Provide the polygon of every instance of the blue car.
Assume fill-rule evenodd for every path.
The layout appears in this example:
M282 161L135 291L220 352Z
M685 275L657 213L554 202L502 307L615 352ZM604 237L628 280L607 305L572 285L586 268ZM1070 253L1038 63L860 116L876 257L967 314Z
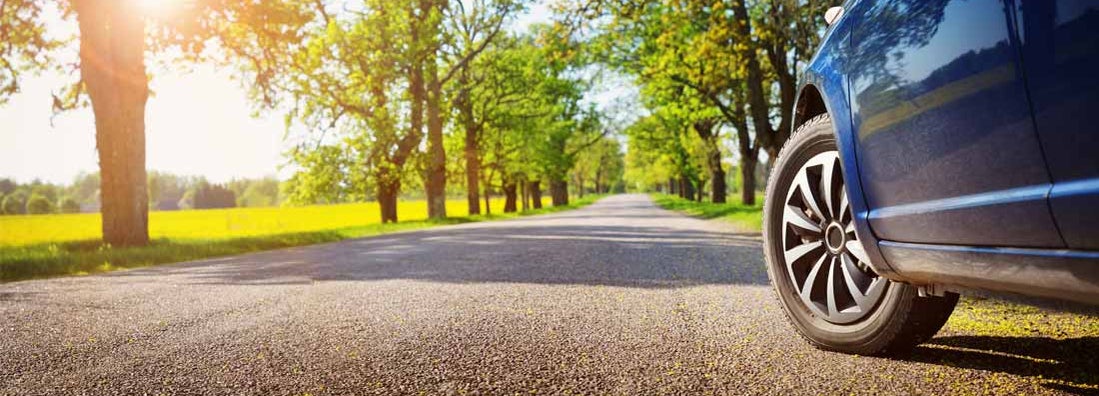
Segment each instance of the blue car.
M770 279L794 327L814 345L828 350L871 355L902 353L933 336L947 320L962 292L978 290L1099 304L1099 0L853 0L827 11L829 26L819 50L805 71L795 110L794 132L776 160L767 187L763 232Z

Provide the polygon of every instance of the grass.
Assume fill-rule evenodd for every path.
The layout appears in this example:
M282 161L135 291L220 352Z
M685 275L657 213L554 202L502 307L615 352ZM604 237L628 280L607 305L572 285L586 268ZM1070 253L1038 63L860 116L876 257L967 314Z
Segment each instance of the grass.
M448 212L453 217L443 220L427 220L425 201L401 202L398 207L400 223L381 224L377 203L348 204L283 208L253 208L160 212L150 212L150 246L129 248L113 248L99 242L101 217L97 214L79 214L0 217L0 282L4 282L69 275L83 275L130 268L313 244L444 225L502 219L555 212L585 206L597 200L598 196L587 196L562 207L550 207L518 213L502 214L502 200L493 203L492 215L469 215L464 200L447 201Z
M1043 336L1055 339L1062 339L1076 337L1099 337L1099 322L1096 318L1067 311L1058 310L1056 306L1052 309L981 297L966 297L961 299L953 314L945 326L946 332L978 336L1021 337Z
M1054 303L1053 308L1043 308L1007 301L977 297L963 297L943 329L931 340L917 349L917 360L942 366L985 370L992 373L980 386L986 389L1008 388L1016 385L1020 379L1041 388L1071 393L1092 394L1099 392L1099 351L1095 347L1099 341L1099 321L1093 316L1096 311L1085 308L1090 314L1059 310ZM953 378L940 369L935 371L942 377L935 380L948 382L958 390L971 389L975 386L968 378ZM1007 392L1000 390L992 393L1027 393L1021 391Z
M723 204L717 203L692 201L672 195L662 194L653 194L652 198L656 204L666 209L673 210L693 216L706 219L718 219L731 223L741 230L747 232L760 232L762 225L762 197L757 197L757 205L744 205L737 202L732 202ZM730 197L732 201L737 197Z

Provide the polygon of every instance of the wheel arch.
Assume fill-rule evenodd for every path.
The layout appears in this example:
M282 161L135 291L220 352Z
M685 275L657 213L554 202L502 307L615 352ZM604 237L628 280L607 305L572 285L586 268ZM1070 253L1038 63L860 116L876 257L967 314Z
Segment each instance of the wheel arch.
M795 116L793 125L795 130L809 120L817 116L828 112L826 105L818 89L813 84L806 84L801 89L798 95L795 107L794 116Z
M831 118L840 155L849 198L855 218L856 232L860 240L864 241L864 248L871 259L873 269L879 274L892 280L903 281L903 277L892 268L880 250L879 241L869 225L869 209L859 174L857 142L857 132L852 121L852 110L847 93L847 79L825 61L831 57L817 57L803 76L795 103L793 128L791 132L810 120L822 114L828 114Z

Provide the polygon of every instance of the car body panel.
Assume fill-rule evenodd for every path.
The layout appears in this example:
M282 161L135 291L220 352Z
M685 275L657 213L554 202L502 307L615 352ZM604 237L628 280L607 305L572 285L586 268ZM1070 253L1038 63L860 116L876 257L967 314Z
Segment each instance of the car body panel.
M887 241L881 241L880 250L896 271L902 274L908 283L942 285L949 289L975 289L1094 304L1099 302L1099 252L1092 251L990 247L974 247L947 245L915 244Z
M1031 127L1029 137L1023 136L1022 141L1039 154L1027 153L1029 164L1047 173L1045 177L1029 168L1022 179L1012 174L999 188L979 184L977 188L958 186L954 193L936 198L907 199L899 197L875 200L873 196L878 191L862 180L864 144L872 142L873 136L859 135L859 107L850 100L852 88L848 79L853 67L851 36L859 21L859 8L870 0L849 0L844 5L846 12L827 32L816 54L803 73L796 110L802 111L807 96L813 102L819 97L833 121L857 232L877 272L890 279L920 285L940 285L955 290L978 289L1047 297L1099 304L1099 253L1065 248L1063 239L1050 237L1059 234L1048 206L1050 196L1081 196L1088 198L1099 190L1099 183L1090 178L1070 183L1054 183L1045 165L1037 132ZM890 240L879 233L877 220L891 217L910 218L954 211L947 220L980 236L981 243L967 243L957 240L935 243ZM996 227L996 220L987 217L997 215L1037 217L1032 229L1046 234L1045 244L1054 248L1011 246L989 236L987 232L997 233L976 225ZM942 231L942 226L932 224L928 230L913 226L902 234L927 234ZM1010 76L1012 93L1028 98L1025 91L1019 92L1019 74L1014 69ZM815 114L799 114L794 129ZM1022 214L1012 213L1012 206L1024 206L1028 212ZM1046 207L1046 215L1030 213L1033 207ZM952 177L943 183L960 184L961 180ZM1022 108L1023 119L1031 115L1029 108ZM978 218L967 219L957 213L967 213ZM875 206L881 200L894 205ZM1087 209L1085 215L1097 213L1096 209ZM1004 0L1009 7L1014 7L1013 0ZM910 155L902 149L894 155ZM1090 241L1095 241L1095 236L1083 236ZM909 152L923 149L909 146Z
M1065 247L1047 204L1047 195L1052 186L1029 109L1024 78L1014 42L1009 9L1002 0L888 0L864 2L846 14L855 21L851 39L857 53L847 62L853 124L858 133L860 178L867 194L871 227L879 238L904 242L994 246Z
M1054 186L1050 194L1050 207L1068 247L1079 249L1099 249L1099 129L1095 120L1095 112L1099 107L1099 2L1088 0L1015 1L1019 40L1035 121Z

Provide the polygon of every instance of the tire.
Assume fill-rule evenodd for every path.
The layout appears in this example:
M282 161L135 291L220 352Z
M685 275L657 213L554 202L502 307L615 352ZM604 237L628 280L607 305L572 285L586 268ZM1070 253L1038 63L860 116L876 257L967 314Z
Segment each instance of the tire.
M825 350L864 355L902 355L930 338L945 324L958 300L958 294L948 293L942 297L919 297L916 287L880 278L872 269L862 244L855 232L831 118L826 114L814 118L798 128L780 151L768 182L764 208L763 231L764 249L771 283L792 326L813 345Z

